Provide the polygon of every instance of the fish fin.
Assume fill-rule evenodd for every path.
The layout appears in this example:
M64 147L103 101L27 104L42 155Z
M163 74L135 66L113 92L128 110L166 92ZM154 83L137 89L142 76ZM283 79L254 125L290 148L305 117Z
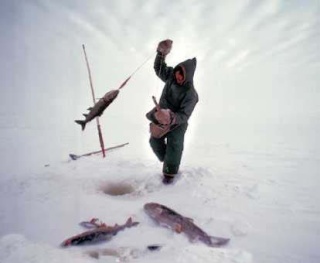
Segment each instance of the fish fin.
M217 247L222 246L227 244L228 242L229 244L230 239L228 238L224 238L220 237L210 236L210 241L211 239L212 245L210 246Z
M94 229L98 227L93 223L89 221L90 222L86 221L82 221L84 222L80 222L79 225L85 228L90 229Z
M90 107L86 110L90 111L94 108L92 107Z
M83 114L84 117L87 117L89 115L87 114Z
M107 225L99 220L98 218L93 218L89 221L84 221L79 224L84 227L89 229L100 228L107 228Z
M86 123L85 121L79 120L75 120L76 123L80 125L81 125L83 131L85 129Z
M175 224L174 230L175 232L180 234L182 231L182 225L180 224Z
M93 224L94 224L98 221L100 220L97 218L92 218L89 222Z
M79 155L73 154L69 154L69 156L72 160L76 160L81 157L77 156Z

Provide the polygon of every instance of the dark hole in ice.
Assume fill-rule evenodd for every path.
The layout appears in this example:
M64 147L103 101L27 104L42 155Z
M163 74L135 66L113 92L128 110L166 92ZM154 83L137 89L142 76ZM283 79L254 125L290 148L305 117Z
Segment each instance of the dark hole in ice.
M119 196L129 194L134 192L135 190L133 186L127 183L121 182L117 183L107 183L101 186L101 188L102 192L108 195L113 196Z

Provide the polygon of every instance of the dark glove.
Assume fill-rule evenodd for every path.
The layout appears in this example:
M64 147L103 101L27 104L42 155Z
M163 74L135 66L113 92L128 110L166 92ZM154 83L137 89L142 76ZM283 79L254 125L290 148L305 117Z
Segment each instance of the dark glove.
M160 42L159 43L157 48L157 52L161 53L164 57L165 56L170 53L172 46L173 41L169 39L165 40L164 40Z

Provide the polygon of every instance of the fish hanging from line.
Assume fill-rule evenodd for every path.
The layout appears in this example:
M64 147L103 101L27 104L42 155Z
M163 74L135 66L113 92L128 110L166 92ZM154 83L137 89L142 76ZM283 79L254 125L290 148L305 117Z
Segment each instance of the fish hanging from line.
M82 114L85 116L85 120L74 120L77 124L81 125L83 131L85 128L87 123L94 119L95 118L101 116L106 108L111 104L118 95L120 90L126 85L133 75L135 75L137 71L139 71L142 67L145 64L150 60L153 55L153 54L147 58L141 65L136 68L130 76L126 78L124 82L120 85L118 89L107 92L99 101L95 103L93 107L89 108L89 113L87 114ZM92 90L92 94L93 92L93 86L92 86L90 70L84 46L83 44L83 47L86 59L88 69L89 73L89 77Z
M80 125L81 125L83 131L85 128L87 123L94 119L95 118L101 116L106 108L111 104L118 95L120 90L118 89L116 90L112 90L108 92L92 107L88 109L90 113L86 114L82 114L85 116L85 120L75 120L76 123Z

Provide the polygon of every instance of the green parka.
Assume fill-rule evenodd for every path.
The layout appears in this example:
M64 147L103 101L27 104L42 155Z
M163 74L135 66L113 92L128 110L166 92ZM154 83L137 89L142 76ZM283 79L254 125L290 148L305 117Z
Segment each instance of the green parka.
M168 67L165 62L165 57L158 53L155 59L154 66L155 72L160 79L165 82L165 83L159 103L161 109L170 109L175 115L175 124L182 124L187 123L198 101L198 95L194 87L193 82L194 73L196 68L196 58L186 60L180 63L175 67ZM184 81L181 86L176 82L174 72L180 69L183 73L184 77Z

